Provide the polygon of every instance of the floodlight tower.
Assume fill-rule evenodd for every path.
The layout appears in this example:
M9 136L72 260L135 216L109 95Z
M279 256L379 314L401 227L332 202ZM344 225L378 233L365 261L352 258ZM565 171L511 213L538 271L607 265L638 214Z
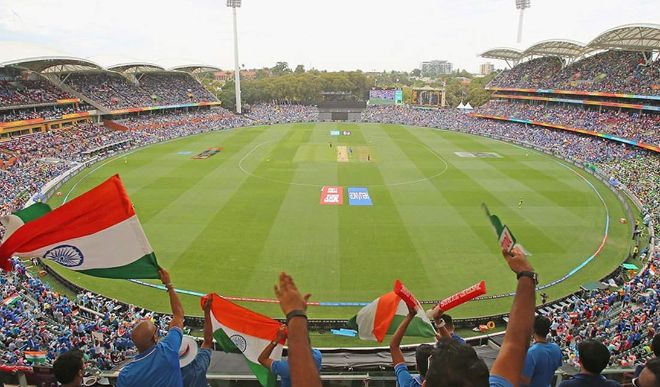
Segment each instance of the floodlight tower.
M519 19L518 31L517 40L518 43L521 43L522 37L523 18L525 9L530 8L531 4L531 0L515 0L516 8L520 10Z
M233 21L234 43L234 51L235 71L234 75L235 81L236 112L241 115L242 109L241 102L240 79L240 69L239 64L238 43L237 18L237 13L236 9L241 7L242 0L227 0L227 7L231 7L233 11Z

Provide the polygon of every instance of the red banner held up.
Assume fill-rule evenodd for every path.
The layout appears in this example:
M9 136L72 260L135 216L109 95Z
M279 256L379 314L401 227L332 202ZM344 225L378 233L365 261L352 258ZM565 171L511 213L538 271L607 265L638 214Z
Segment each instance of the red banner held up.
M407 305L407 306L412 308L416 308L418 304L418 301L412 293L397 279L394 285L394 293L398 295Z
M442 300L437 306L444 311L447 311L468 301L486 293L486 288L485 281L482 281L468 288Z

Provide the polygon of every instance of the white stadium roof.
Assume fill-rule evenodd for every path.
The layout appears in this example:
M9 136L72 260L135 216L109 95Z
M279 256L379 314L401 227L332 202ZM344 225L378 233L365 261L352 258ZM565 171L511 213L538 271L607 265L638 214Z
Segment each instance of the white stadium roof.
M217 72L222 70L215 66L210 65L198 64L189 64L191 65L176 66L171 68L170 70L175 71L181 71L186 72L192 74L198 74L212 72Z
M603 49L612 49L616 48L634 51L656 51L660 50L660 24L628 24L611 29L604 32L592 40L586 47L586 51L591 51Z
M114 65L107 68L108 70L123 73L138 73L155 72L159 72L166 71L164 68L156 64L143 62L135 62L133 63L126 63Z
M82 58L77 58L66 53L49 48L36 45L28 44L22 42L2 41L0 44L0 67L12 65L28 69L32 71L39 72L76 71L91 69L102 69L102 67L96 63Z
M528 56L555 56L572 59L576 59L594 51L614 49L649 52L660 52L660 24L629 24L613 28L602 33L585 45L576 41L561 39L546 40L535 44L522 51L512 48L501 47L488 50L479 55L484 58L518 61Z
M564 58L574 58L580 56L585 46L584 44L576 41L555 39L538 42L531 46L524 51L521 56L523 57L532 56L556 56Z
M515 61L520 59L522 52L514 48L502 47L497 47L499 48L494 48L484 52L479 56L486 58L506 60L513 60Z

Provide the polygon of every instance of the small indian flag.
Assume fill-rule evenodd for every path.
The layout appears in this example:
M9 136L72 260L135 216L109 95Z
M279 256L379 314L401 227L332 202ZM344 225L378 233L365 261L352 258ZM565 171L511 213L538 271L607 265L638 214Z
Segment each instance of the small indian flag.
M360 310L348 323L349 327L358 331L359 338L363 340L373 340L381 342L387 334L393 334L408 314L408 308L405 302L393 291L378 298ZM408 336L429 337L435 337L435 331L431 322L421 306L418 303L416 309L417 313L404 334Z
M259 363L258 357L267 345L276 338L279 329L282 324L270 318L254 312L233 303L216 294L211 294L201 298L201 305L203 306L207 297L212 297L211 316L214 337L223 350L227 352L238 352L242 353L249 367L263 386L274 386L277 378L265 367ZM284 341L280 341L271 353L271 359L280 360Z
M99 277L128 279L133 278L155 279L159 277L156 258L118 175L115 175L103 183L51 212L44 204L38 203L3 219L3 224L12 225L6 238L0 246L0 266L8 270L10 256L29 257L41 257L57 263L69 269L85 274Z
M46 359L46 352L40 351L25 351L24 353L25 359L33 364L38 364L45 363Z
M4 305L7 306L13 305L15 303L20 299L20 295L16 294L14 295L13 295L4 299L3 302Z

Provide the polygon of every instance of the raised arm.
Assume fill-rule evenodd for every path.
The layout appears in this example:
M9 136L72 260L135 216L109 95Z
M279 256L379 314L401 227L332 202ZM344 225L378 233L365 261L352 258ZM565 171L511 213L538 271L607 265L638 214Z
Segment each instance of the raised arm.
M170 328L177 327L183 330L184 318L184 311L181 303L178 296L175 291L168 272L164 269L160 267L159 271L161 282L166 286L168 295L169 296L172 313L172 320L170 323Z
M417 313L415 309L408 307L408 313L395 332L391 340L390 345L390 350L393 366L405 362L403 353L400 348L401 341L410 323Z
M308 294L303 297L297 288L291 277L285 273L281 273L279 277L279 283L274 287L275 293L280 303L280 307L287 318L288 332L288 357L291 380L293 387L322 387L320 376L313 358L308 333L306 310L307 304L310 294Z
M270 370L272 365L273 361L270 357L271 353L277 345L277 343L286 338L286 325L282 325L278 331L275 338L267 345L261 353L258 358L259 363L266 367Z
M536 281L528 276L519 276L520 272L534 272L521 249L515 248L510 254L502 252L512 271L518 275L516 292L509 317L509 321L501 349L491 369L491 374L505 378L515 386L519 385L521 374L524 366L524 362L533 327L534 317Z
M204 315L205 319L204 324L204 340L200 348L204 348L213 349L213 331L210 313L213 298L213 294L210 294L207 298L204 307Z
M443 316L444 311L438 307L432 310L432 315L436 328L436 338L439 340L444 337L445 338L451 338L451 335L448 329L446 328L444 319L442 319L442 314Z

